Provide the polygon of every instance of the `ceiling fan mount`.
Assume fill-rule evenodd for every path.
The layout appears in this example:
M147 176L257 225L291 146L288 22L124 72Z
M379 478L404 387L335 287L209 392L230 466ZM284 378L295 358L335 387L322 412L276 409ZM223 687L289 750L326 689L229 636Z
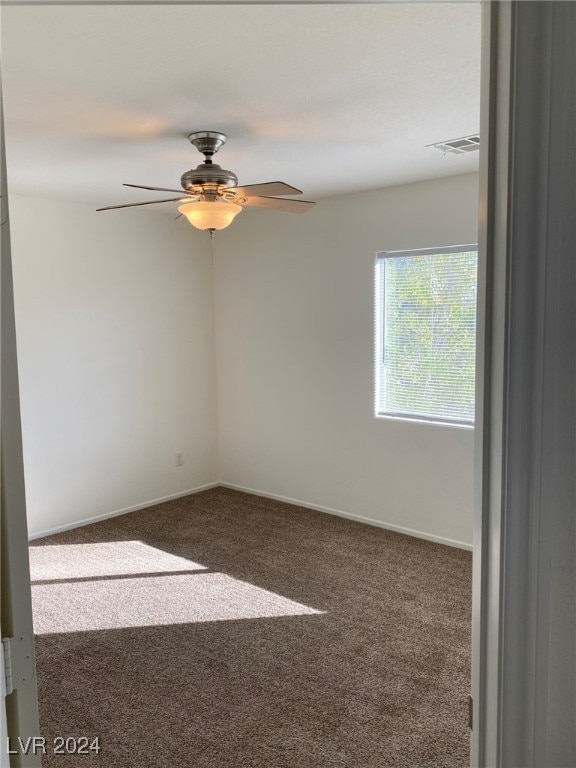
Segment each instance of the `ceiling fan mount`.
M196 131L188 135L188 139L196 148L199 152L205 155L207 159L215 154L227 140L227 136L223 133L211 131Z

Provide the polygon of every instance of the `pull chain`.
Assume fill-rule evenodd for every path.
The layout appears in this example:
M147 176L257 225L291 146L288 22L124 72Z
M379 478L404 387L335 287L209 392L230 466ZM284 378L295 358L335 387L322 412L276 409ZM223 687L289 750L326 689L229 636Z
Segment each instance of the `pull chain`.
M213 264L214 261L214 244L213 240L214 236L214 231L216 231L212 228L211 228L207 230L209 232L210 238L211 258Z

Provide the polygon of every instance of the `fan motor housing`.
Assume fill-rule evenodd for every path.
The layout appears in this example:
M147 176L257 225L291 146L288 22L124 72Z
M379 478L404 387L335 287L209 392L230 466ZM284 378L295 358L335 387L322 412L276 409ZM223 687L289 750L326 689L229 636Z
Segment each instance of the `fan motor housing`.
M222 168L219 165L211 163L202 163L194 169L192 169L184 173L181 178L181 184L184 189L188 191L194 191L195 188L206 185L214 186L219 189L223 188L236 187L238 184L238 178L233 172Z

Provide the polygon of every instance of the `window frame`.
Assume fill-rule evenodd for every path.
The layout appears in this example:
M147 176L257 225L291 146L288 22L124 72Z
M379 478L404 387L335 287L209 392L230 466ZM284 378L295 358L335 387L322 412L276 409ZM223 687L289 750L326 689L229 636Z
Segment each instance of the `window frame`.
M385 379L385 369L383 361L385 325L385 295L384 264L387 259L436 255L442 255L471 252L476 252L478 258L478 243L433 247L414 249L382 251L376 251L374 265L374 417L379 420L389 420L421 423L452 427L472 430L475 426L475 420L453 419L443 416L434 416L410 414L390 411L384 412L380 410L382 390Z

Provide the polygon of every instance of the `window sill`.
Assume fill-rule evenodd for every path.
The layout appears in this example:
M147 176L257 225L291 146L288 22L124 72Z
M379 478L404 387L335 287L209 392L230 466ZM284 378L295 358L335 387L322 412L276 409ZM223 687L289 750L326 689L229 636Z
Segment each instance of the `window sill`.
M384 414L375 414L374 416L375 420L414 423L421 425L444 427L473 431L475 425L453 422L405 416L396 416Z

